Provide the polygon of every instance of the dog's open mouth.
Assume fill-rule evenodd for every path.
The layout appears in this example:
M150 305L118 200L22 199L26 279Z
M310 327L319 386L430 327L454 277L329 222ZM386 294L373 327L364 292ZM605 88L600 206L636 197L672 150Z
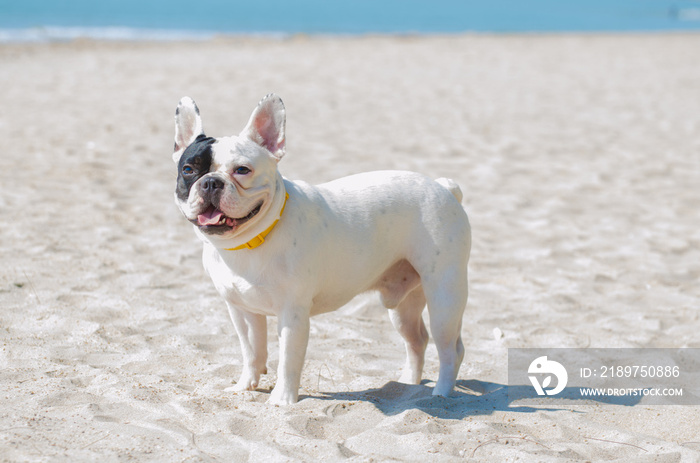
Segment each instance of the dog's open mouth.
M251 219L260 212L263 202L260 202L256 207L252 209L250 213L244 217L238 218L232 218L227 216L220 210L212 205L203 212L199 214L195 222L203 231L217 233L221 233L239 227Z

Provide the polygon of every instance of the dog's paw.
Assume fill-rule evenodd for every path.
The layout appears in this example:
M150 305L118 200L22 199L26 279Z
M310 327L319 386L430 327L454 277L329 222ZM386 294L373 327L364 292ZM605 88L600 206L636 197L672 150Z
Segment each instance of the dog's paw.
M417 385L421 383L421 372L416 372L411 370L407 368L402 373L398 381L400 383L412 385Z
M244 370L236 384L230 389L236 392L247 391L252 391L256 389L259 384L259 379L260 375Z
M298 391L290 391L276 386L272 391L269 399L268 400L269 404L282 406L296 403L298 400Z
M257 387L257 383L248 383L239 381L231 387L226 389L228 391L237 392L250 391L254 391Z
M454 386L452 385L446 385L438 383L434 388L431 396L450 397L453 391Z

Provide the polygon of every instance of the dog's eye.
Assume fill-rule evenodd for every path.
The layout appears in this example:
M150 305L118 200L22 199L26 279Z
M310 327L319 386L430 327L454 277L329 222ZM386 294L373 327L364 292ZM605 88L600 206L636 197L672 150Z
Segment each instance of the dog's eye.
M240 166L234 170L234 173L240 175L246 175L252 171L249 168L244 166Z
M192 166L188 165L185 165L182 169L183 176L184 175L190 175L194 174L194 170Z

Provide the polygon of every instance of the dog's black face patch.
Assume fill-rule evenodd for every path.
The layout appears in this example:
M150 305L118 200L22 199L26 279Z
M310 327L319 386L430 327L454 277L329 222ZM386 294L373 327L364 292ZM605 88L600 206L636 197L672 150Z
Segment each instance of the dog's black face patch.
M194 142L187 147L183 153L178 163L178 174L176 190L176 195L179 200L185 202L189 195L192 185L200 178L208 173L210 169L212 160L212 153L211 146L217 139L202 134L197 137Z

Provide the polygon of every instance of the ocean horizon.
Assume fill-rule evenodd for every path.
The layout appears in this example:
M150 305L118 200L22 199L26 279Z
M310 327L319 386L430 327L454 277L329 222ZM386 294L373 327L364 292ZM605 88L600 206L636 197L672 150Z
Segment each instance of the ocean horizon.
M629 32L700 31L700 0L515 0L493 0L488 2L472 0L359 0L351 2L339 2L319 0L245 2L236 0L205 0L195 3L183 0L26 0L19 2L0 0L0 42L60 41L87 38L107 40L162 40L205 39L220 35L259 35L284 36L299 34L321 35L495 33Z

